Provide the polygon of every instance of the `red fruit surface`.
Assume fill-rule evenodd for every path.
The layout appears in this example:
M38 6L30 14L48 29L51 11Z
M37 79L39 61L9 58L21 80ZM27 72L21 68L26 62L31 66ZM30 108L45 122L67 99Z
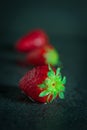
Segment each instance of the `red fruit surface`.
M17 51L22 52L28 52L32 50L34 50L43 46L47 44L48 44L49 41L48 38L47 34L42 30L41 29L38 29L34 30L30 32L22 37L16 42L16 46L15 47Z
M35 68L26 73L24 77L20 80L19 84L19 88L20 87L22 91L24 91L25 94L33 99L33 100L44 103L45 102L47 101L47 96L41 97L39 97L39 95L43 89L38 87L39 83L40 84L47 78L48 66L40 66L39 68L39 66Z

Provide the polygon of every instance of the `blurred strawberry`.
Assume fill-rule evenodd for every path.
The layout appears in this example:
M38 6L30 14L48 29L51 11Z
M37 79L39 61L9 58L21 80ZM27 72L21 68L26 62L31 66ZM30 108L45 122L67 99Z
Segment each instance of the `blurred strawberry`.
M22 52L28 52L32 50L34 50L38 48L42 47L47 44L48 44L49 40L47 35L44 31L40 29L35 29L37 30L34 30L30 32L24 36L19 39L16 43L16 46L15 47L17 51Z
M41 48L35 49L37 50L32 51L29 53L28 54L26 57L25 62L30 65L44 65L49 64L53 65L53 66L58 64L59 62L59 56L57 52L52 45L46 45Z

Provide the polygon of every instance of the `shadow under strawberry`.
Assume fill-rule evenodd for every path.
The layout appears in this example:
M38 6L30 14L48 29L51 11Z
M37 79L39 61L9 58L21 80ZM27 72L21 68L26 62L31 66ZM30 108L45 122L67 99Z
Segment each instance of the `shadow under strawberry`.
M26 104L31 103L35 103L33 101L29 99L26 95L19 91L21 90L15 86L12 86L0 84L0 96L5 99L9 99L10 101L15 102L28 103Z

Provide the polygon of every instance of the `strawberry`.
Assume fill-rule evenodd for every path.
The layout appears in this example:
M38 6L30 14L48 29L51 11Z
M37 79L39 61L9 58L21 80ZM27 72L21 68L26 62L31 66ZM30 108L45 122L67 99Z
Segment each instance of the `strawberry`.
M63 79L60 72L60 68L59 68L56 70L49 65L50 66L44 65L46 66L39 66L35 68L34 68L25 74L23 78L20 80L19 85L20 89L29 97L35 101L43 103L48 103L52 101L56 98L61 97L59 98L64 99L64 95L65 87L64 85L66 81L66 77L64 75Z
M40 48L37 49L27 54L29 55L26 56L26 60L25 60L27 64L34 65L47 65L45 64L57 65L59 62L59 56L57 52L54 48L53 46L49 45L45 45L44 47Z
M30 32L24 36L22 37L17 41L16 46L15 46L17 51L22 52L28 52L32 50L36 49L45 45L49 42L48 37L44 31L40 29L35 29L37 30L34 30Z

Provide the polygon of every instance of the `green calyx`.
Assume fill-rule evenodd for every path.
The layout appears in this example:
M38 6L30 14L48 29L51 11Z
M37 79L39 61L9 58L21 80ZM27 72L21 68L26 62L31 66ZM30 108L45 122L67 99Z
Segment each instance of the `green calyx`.
M53 50L46 51L48 52L44 54L44 58L46 59L46 64L57 65L59 61L59 56L56 50L53 49Z
M51 102L52 101L58 96L62 99L64 99L64 95L65 89L64 84L66 83L66 79L65 75L62 79L62 76L60 72L60 68L57 69L55 74L55 72L54 72L50 66L49 65L49 70L47 74L47 76L48 76L42 84L38 85L39 87L43 89L43 90L39 95L39 97L42 97L47 96L47 102L49 102L49 98L52 96Z

